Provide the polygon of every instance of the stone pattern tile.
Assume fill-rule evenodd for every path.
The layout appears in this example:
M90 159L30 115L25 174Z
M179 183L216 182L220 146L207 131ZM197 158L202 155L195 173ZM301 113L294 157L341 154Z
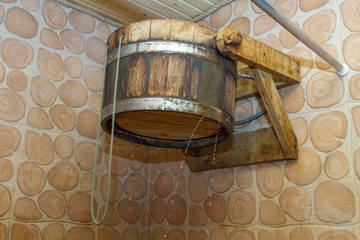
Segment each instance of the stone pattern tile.
M280 94L299 140L299 160L248 166L192 174L187 167L182 152L178 150L145 147L115 139L114 146L108 214L102 227L92 224L90 206L93 164L99 107L106 36L116 29L84 14L50 1L39 0L3 1L0 5L1 58L0 65L0 239L33 239L166 239L212 240L253 239L335 239L355 239L359 233L358 196L360 185L360 112L359 108L360 90L359 18L356 10L360 5L360 0L333 1L313 0L269 1L341 62L347 62L351 72L342 79L323 61L248 0L237 0L223 7L198 23L216 30L224 26L230 26L276 49L300 59L302 83L282 90ZM102 132L101 147L98 157L99 167L97 172L94 208L98 219L103 215L107 189L107 176L110 137ZM262 102L255 97L236 104L236 118L240 120L262 108ZM240 129L245 132L260 126L268 126L265 116Z

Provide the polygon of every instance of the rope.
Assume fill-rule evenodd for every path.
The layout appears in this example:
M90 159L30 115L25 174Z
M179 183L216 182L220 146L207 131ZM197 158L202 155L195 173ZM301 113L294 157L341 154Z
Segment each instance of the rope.
M114 88L113 101L112 121L111 134L110 147L109 158L108 175L108 179L107 192L104 212L103 217L98 222L95 218L94 213L94 208L93 204L94 200L95 185L96 179L96 174L97 162L99 142L101 125L102 111L102 102L101 100L100 107L97 136L96 147L94 163L93 176L93 180L91 196L91 214L93 222L97 225L99 225L103 223L105 219L108 207L109 201L110 190L111 176L112 158L113 144L114 133L115 117L116 103L117 89L119 72L121 45L122 40L124 35L121 35L119 41L117 59L117 64ZM105 82L108 51L108 47L107 45L106 50L103 72L103 80L101 98L103 100Z
M115 21L96 12L80 5L73 3L68 0L55 0L55 1L73 9L83 12L91 16L96 18L101 21L109 24L119 28L123 27L124 25L119 22ZM196 22L203 19L225 5L234 1L236 0L224 0L220 2L212 6L212 7L201 14L191 18L187 21Z
M203 13L188 20L188 21L195 22L203 19L211 14L217 10L225 5L234 1L235 0L224 0L220 2L214 5L214 6Z
M102 15L96 12L84 7L77 4L71 2L67 0L54 0L66 6L71 8L85 13L91 16L96 18L101 21L109 24L119 28L123 27L124 25L120 23Z

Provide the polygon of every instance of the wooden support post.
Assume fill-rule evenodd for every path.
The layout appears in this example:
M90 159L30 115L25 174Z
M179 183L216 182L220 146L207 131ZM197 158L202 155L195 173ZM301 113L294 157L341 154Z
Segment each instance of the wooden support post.
M281 146L285 155L289 158L295 157L297 152L297 140L294 132L289 120L286 112L271 75L257 69L251 69L255 81L257 85L262 99L270 119L270 121L274 129Z

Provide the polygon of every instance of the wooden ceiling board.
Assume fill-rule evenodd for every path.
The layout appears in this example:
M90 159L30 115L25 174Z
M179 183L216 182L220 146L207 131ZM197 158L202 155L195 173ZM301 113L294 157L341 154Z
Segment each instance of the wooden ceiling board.
M106 17L116 21L125 25L134 22L149 19L149 17L144 16L138 13L130 11L117 5L117 4L112 1L102 0L101 1L97 0L70 0L70 2L74 3L92 11L96 12Z
M191 0L183 0L186 2L193 5L193 6L198 8L199 9L203 10L205 9L209 9L214 6L214 3L212 3L208 0L195 0L197 1Z
M68 2L86 9L123 25L143 20L149 19L164 18L184 20L190 20L205 13L210 14L209 10L213 11L225 4L225 1L229 3L229 0L55 0L61 2Z
M188 16L188 18L192 18L190 17L195 16L200 12L202 12L202 10L197 8L194 6L184 1L178 0L159 0L157 1L161 2L166 5Z
M146 16L152 19L161 18L166 18L163 14L152 9L145 7L140 3L135 2L137 1L131 0L113 0L114 4L115 3L121 7L130 11L135 12L144 16Z
M160 2L156 1L148 0L150 1L138 0L132 0L142 5L146 8L148 8L160 13L168 18L178 19L183 20L187 20L189 17L174 9L173 9L166 5Z
M216 0L209 0L211 3L216 4L222 1Z

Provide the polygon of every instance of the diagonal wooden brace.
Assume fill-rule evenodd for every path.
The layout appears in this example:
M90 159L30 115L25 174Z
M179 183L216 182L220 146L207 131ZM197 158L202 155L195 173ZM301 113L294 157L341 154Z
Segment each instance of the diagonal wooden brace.
M266 110L270 119L272 125L285 156L289 158L297 157L297 139L279 95L274 82L271 75L260 70L256 69L251 69L255 81L258 88Z

